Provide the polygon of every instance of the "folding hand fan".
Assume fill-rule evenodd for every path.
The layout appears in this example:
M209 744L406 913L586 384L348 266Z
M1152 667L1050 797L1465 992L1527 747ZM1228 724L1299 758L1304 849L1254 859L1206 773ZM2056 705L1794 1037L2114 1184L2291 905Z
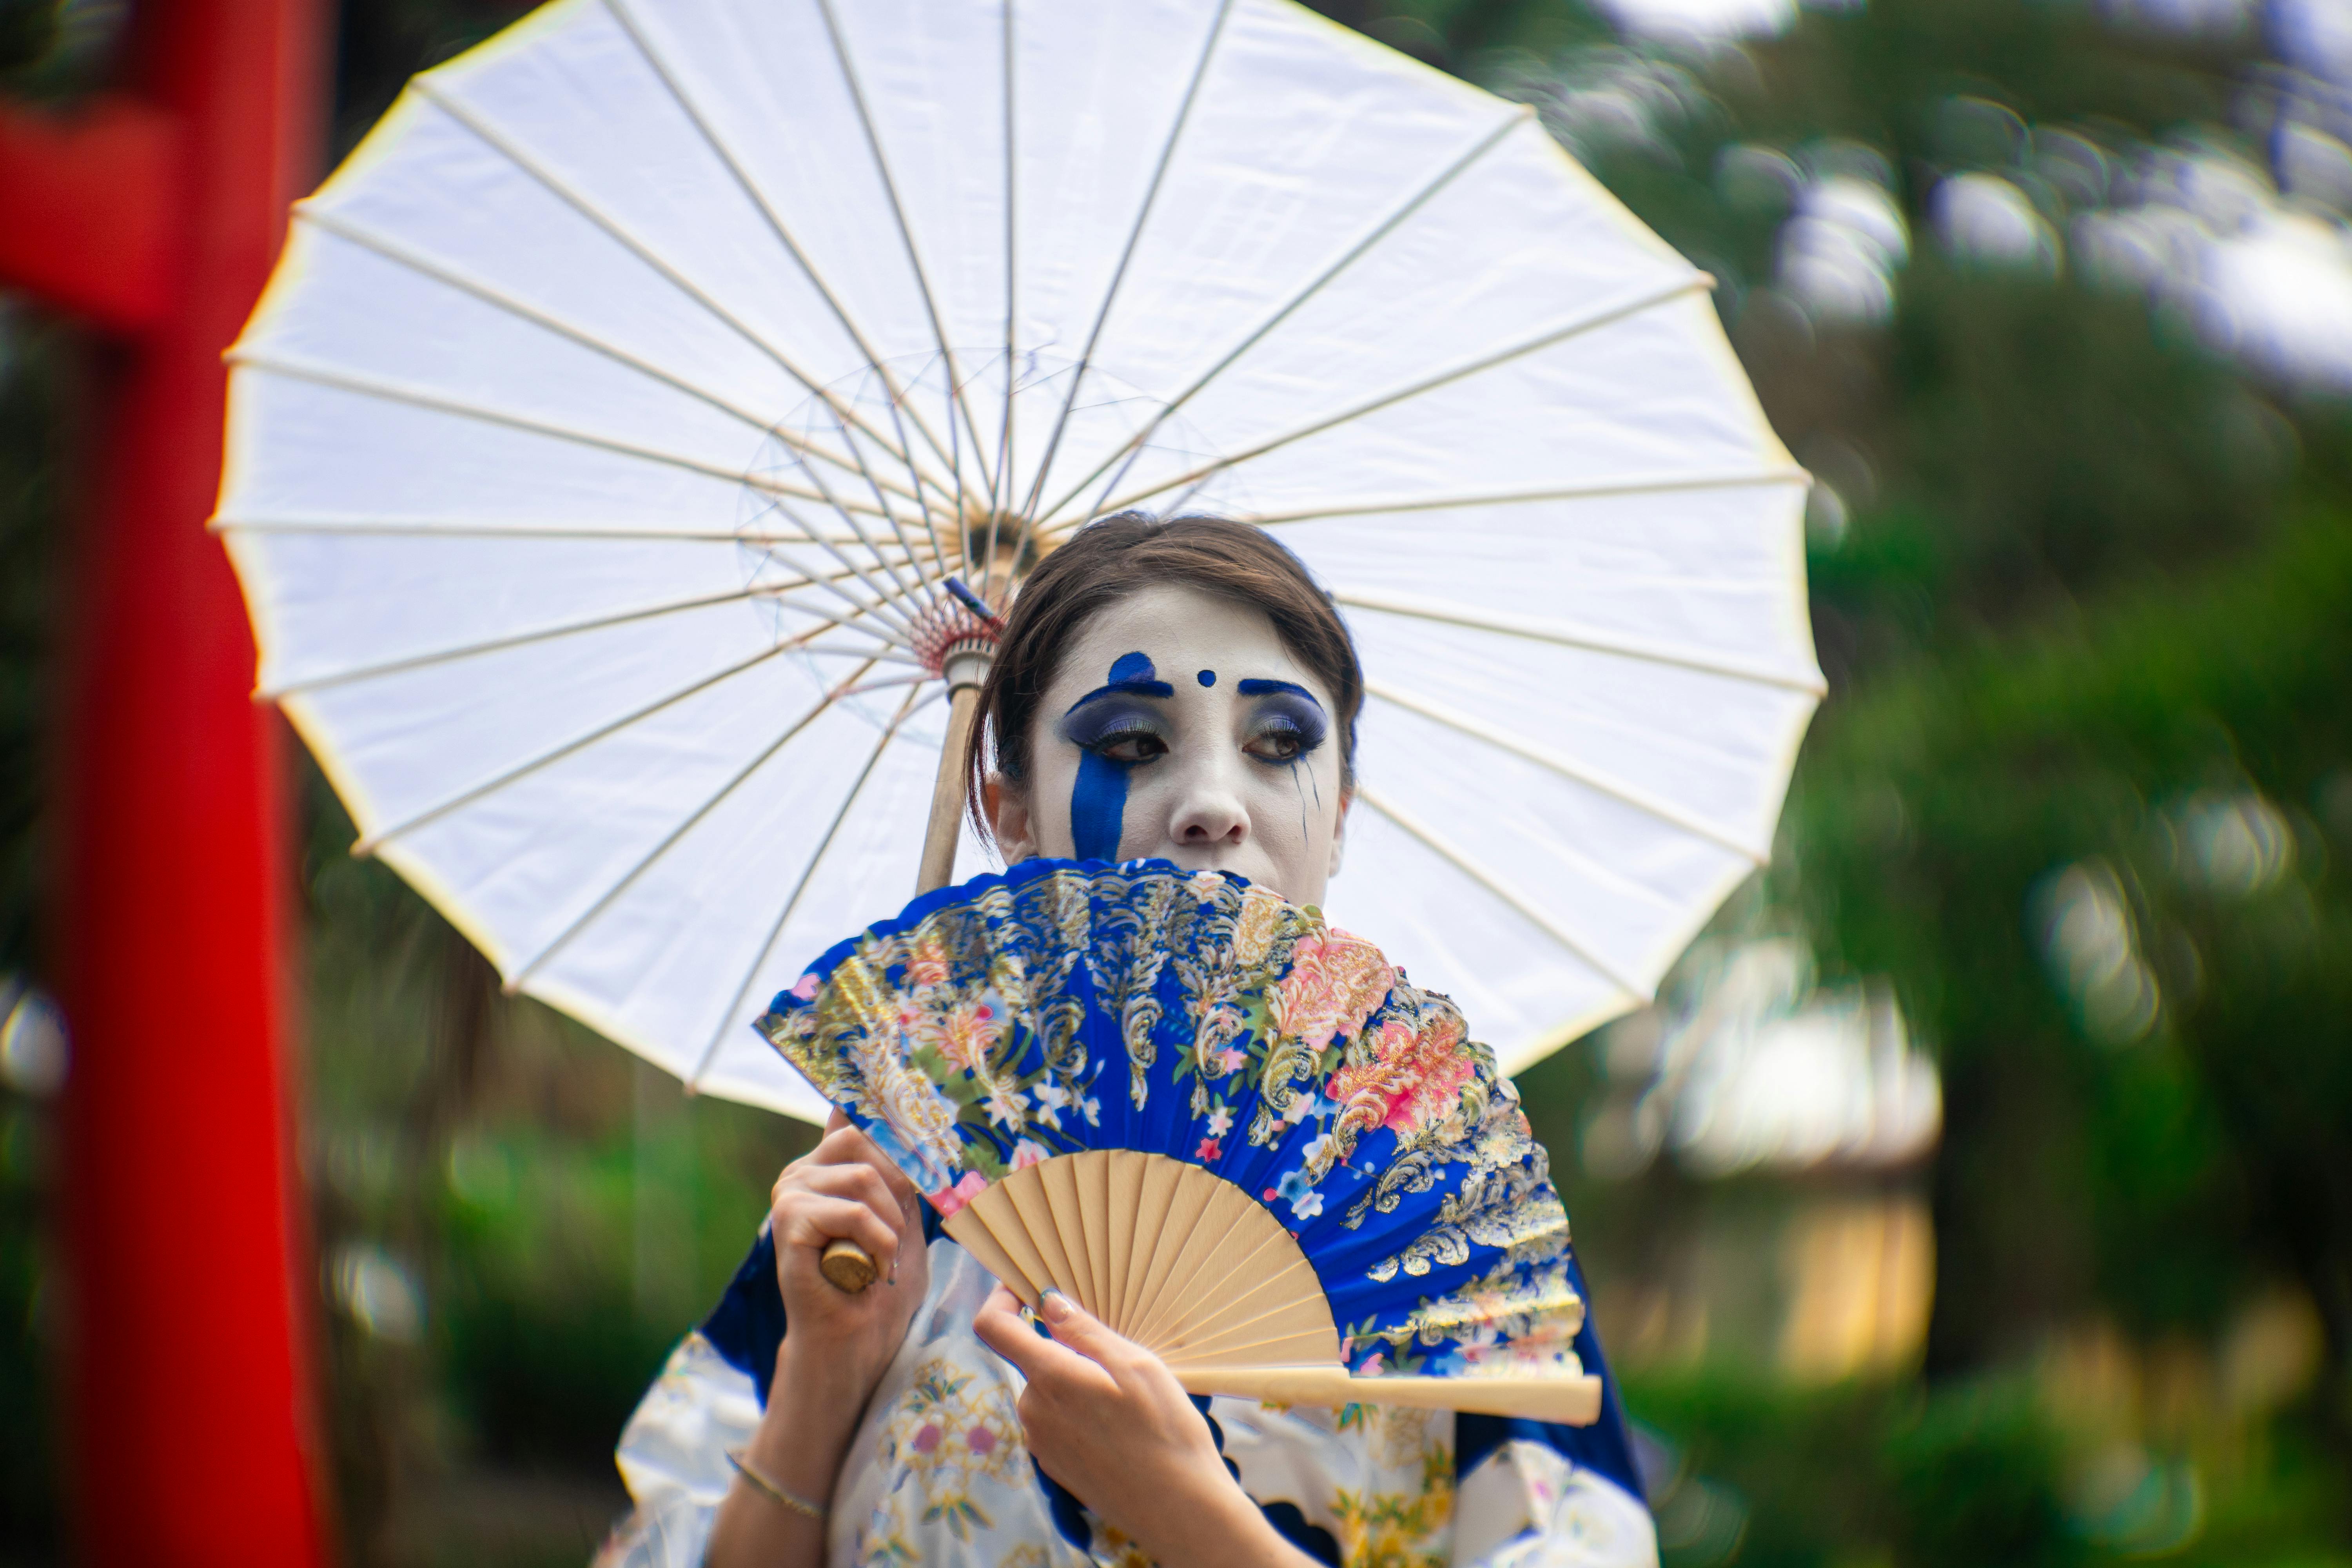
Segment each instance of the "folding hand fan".
M1318 1404L1390 1403L1589 1424L1601 1394L1570 1348L1584 1310L1569 1280L1567 1217L1512 1088L1447 998L1413 986L1370 944L1236 877L1144 860L1121 866L1034 859L931 894L825 953L758 1024L764 1036L924 1191L951 1235L1028 1303L1050 1284L1163 1359L1189 1390Z

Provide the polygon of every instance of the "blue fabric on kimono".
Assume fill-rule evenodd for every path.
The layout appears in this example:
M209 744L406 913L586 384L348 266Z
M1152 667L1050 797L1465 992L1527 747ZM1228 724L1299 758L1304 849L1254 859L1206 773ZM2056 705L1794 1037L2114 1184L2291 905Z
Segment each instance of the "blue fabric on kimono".
M1618 1385L1607 1364L1589 1315L1573 1343L1583 1368L1602 1380L1603 1398L1600 1416L1591 1426L1580 1427L1469 1413L1457 1415L1455 1426L1455 1467L1457 1476L1466 1476L1506 1441L1534 1441L1554 1449L1575 1465L1606 1478L1637 1500L1646 1497L1632 1447ZM1580 1267L1571 1254L1568 1263L1570 1280L1580 1300L1591 1300Z

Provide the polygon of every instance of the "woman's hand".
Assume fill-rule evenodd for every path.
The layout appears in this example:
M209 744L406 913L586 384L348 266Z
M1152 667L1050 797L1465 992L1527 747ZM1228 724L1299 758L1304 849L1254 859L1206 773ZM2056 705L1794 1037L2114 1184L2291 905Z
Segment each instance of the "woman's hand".
M821 1510L830 1504L841 1465L866 1404L905 1338L912 1316L928 1293L928 1256L923 1240L919 1195L899 1172L836 1110L817 1149L784 1169L772 1192L771 1223L786 1322L764 1416L740 1462L768 1483ZM739 1478L722 1506L703 1562L710 1568L813 1568L823 1560L824 1522L762 1493L761 1487ZM825 1245L841 1237L856 1242L875 1258L880 1276L861 1293L846 1294L824 1279L818 1265Z
M1054 1338L1040 1339L1022 1317L1016 1298L1000 1284L974 1318L977 1337L1021 1371L1028 1382L1018 1406L1030 1452L1045 1472L1103 1519L1137 1542L1162 1568L1187 1568L1191 1565L1277 1564L1289 1568L1309 1561L1285 1542L1227 1471L1205 1422L1178 1381L1157 1357L1106 1327L1061 1292L1047 1290L1038 1308Z
M902 1342L914 1311L928 1291L928 1255L923 1242L919 1197L902 1173L836 1109L817 1148L782 1171L772 1192L771 1223L788 1333L777 1371L785 1372L785 1359L828 1369L828 1381L856 1385L855 1404L860 1410ZM825 1279L818 1266L824 1247L845 1237L871 1255L880 1273L874 1283L853 1296Z

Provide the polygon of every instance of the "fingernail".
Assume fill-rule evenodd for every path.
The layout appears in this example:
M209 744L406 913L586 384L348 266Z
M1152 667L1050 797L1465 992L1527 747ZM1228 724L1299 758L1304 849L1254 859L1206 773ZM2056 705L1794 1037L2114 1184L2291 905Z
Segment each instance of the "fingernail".
M1040 1295L1040 1313L1050 1322L1057 1323L1068 1320L1073 1310L1069 1300L1058 1289L1048 1287Z

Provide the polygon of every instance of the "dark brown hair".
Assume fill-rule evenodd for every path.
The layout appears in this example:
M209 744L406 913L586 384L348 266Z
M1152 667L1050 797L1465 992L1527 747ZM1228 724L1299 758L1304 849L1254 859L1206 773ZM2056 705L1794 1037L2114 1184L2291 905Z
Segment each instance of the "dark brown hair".
M1353 790L1356 728L1363 700L1363 678L1353 643L1331 600L1288 550L1255 526L1202 515L1160 520L1133 510L1105 517L1084 527L1039 562L1015 597L980 700L980 721L972 727L964 762L971 815L984 837L993 831L982 808L982 785L991 751L1008 785L1025 789L1030 777L1033 720L1067 647L1092 618L1137 592L1159 585L1180 585L1265 612L1286 649L1322 682L1337 701L1342 789Z

